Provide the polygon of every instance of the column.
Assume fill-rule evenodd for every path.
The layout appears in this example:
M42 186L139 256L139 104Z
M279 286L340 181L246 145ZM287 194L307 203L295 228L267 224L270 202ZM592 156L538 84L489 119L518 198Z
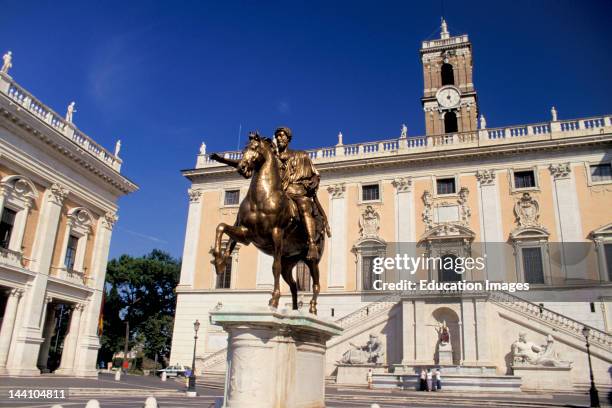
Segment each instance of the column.
M14 338L13 333L20 299L23 293L23 289L12 289L8 291L8 298L0 331L0 373L4 373L6 370L6 366L12 339Z
M504 256L505 240L503 237L503 230L501 212L501 208L498 185L497 186L495 170L477 170L476 177L479 185L480 229L482 250L487 256L486 261L486 269L484 278L493 281L507 281Z
M571 163L552 164L548 167L553 178L553 196L554 200L557 229L561 250L561 264L566 280L587 279L586 257L582 256L581 251L587 249L581 245L584 241L582 230L582 223L574 179L572 175Z
M402 300L402 365L410 365L414 363L415 359L415 341L416 337L415 332L415 310L413 301L409 300Z
M89 282L93 286L94 292L90 297L88 302L84 305L82 321L78 335L75 350L75 356L72 374L81 377L97 377L97 371L96 367L98 351L100 347L98 332L99 321L102 304L105 277L113 226L119 218L113 210L98 219L90 269L91 273Z
M329 246L330 250L328 274L328 289L344 289L346 280L347 266L347 216L346 193L346 187L344 183L328 186L328 191L330 195L330 220L332 235Z
M85 305L79 303L79 304L74 305L71 315L69 326L69 330L63 342L63 346L60 366L56 372L57 374L64 375L72 375L75 361L76 347L78 340L82 314Z
M407 254L410 256L416 256L415 211L412 184L412 180L409 176L404 178L397 178L392 181L392 185L396 188L395 205L395 239L397 243L396 252L400 254ZM404 279L409 280L412 276L409 271L402 269L400 272L400 279Z
M55 308L51 307L47 312L46 316L42 335L44 339L39 354L37 365L41 372L48 372L47 365L49 355L49 351L54 330L56 321L55 320ZM53 298L47 298L47 307L48 309Z
M461 300L462 328L461 332L463 355L463 365L477 365L476 342L476 324L475 320L473 299L464 299Z
M38 225L36 230L32 253L31 270L37 273L35 278L29 282L29 287L24 294L23 305L23 311L17 329L17 336L7 364L7 369L10 375L39 375L40 372L36 366L40 348L43 340L41 336L42 326L41 317L45 300L46 287L54 249L60 215L64 200L69 192L59 184L55 183L46 191L41 207Z
M197 189L191 189L188 191L189 199L189 207L184 247L182 262L179 285L191 288L193 288L198 252L199 239L201 227L202 209L202 191Z

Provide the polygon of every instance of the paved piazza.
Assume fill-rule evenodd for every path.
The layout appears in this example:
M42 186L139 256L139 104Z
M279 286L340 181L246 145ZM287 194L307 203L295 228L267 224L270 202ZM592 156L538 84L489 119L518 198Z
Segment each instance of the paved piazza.
M46 375L36 378L17 378L1 377L0 382L0 408L48 408L58 403L65 407L82 408L91 399L97 399L102 407L141 408L147 396L155 396L161 407L181 408L186 407L205 407L214 406L215 400L223 394L221 379L199 380L197 387L199 396L195 398L185 397L183 393L185 388L183 379L161 382L158 377L128 376L116 383L112 374L101 373L97 379L89 379ZM369 407L376 402L382 407L445 407L449 406L478 407L492 406L503 407L559 407L566 406L579 407L588 406L588 394L584 393L561 394L525 393L481 393L475 396L468 393L443 391L435 393L425 393L414 391L384 390L369 390L365 387L348 387L328 384L326 388L326 406L331 408L336 407ZM60 401L25 400L21 401L7 399L9 390L20 389L65 389L69 395L67 399ZM606 406L604 401L602 396L602 406Z

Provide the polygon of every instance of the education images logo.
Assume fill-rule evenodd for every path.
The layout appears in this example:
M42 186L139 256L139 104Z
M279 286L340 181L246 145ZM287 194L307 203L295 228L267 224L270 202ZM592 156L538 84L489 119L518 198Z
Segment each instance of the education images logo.
M379 291L430 291L434 290L449 291L503 291L512 292L529 290L529 283L523 282L494 282L487 280L483 282L462 280L450 280L446 281L426 280L415 281L407 279L399 279L388 281L391 274L386 272L398 271L400 276L405 275L402 271L414 276L419 270L429 270L448 271L461 276L467 271L481 271L485 269L486 254L481 257L444 257L410 256L406 254L396 254L395 257L375 257L372 262L372 272L378 279L373 280L372 289Z

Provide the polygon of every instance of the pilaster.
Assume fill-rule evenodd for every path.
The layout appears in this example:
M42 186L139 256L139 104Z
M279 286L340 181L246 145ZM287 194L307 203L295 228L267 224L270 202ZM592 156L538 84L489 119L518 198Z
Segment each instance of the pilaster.
M571 164L569 163L550 164L549 168L553 181L553 194L556 211L555 212L557 228L561 245L561 265L565 273L565 277L569 280L580 279L587 279L586 270L586 266L584 258L581 262L568 261L582 258L584 257L576 258L581 255L571 253L583 250L577 246L584 241L582 230L582 223L575 183L573 176Z
M347 210L346 187L344 183L331 185L327 188L330 195L330 223L333 236L330 241L330 252L327 285L329 290L339 290L344 289L346 280L347 266L346 258L347 256Z
M180 277L179 285L185 287L193 288L198 252L199 240L201 227L202 209L202 190L192 188L188 191L189 199L189 206L182 263Z
M56 374L65 375L72 375L76 356L76 348L79 338L82 315L84 308L83 304L79 303L79 304L74 305L71 315L68 333L64 339L64 344L62 352L60 367L56 370Z
M480 225L481 240L484 252L487 256L486 261L486 274L485 278L494 281L506 281L503 229L501 211L500 195L495 170L477 170L476 177L479 185Z
M402 365L412 365L416 361L415 348L415 342L416 338L415 331L415 311L414 302L410 300L402 300Z
M469 298L464 298L461 300L462 324L462 335L463 339L462 343L463 351L463 365L477 365L477 346L476 342L477 338L476 329L476 322L474 312L474 308L473 299Z

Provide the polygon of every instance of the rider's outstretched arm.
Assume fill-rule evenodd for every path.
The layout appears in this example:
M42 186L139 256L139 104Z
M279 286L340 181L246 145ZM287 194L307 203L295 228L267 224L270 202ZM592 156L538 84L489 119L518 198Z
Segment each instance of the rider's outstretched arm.
M238 164L239 164L239 160L234 160L222 157L216 153L214 153L209 156L210 158L211 159L223 164L225 164L235 168L237 168Z

